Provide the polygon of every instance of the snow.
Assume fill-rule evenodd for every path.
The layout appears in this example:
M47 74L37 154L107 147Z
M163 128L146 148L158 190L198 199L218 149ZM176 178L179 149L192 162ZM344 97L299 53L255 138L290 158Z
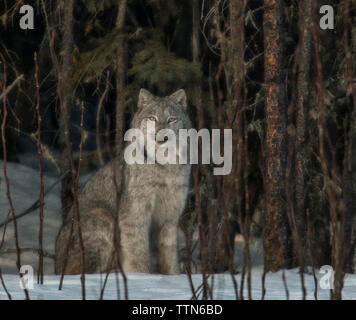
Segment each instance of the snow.
M36 284L36 273L38 262L38 253L31 251L26 251L21 254L21 265L31 265L35 271L33 288L29 290L30 299L45 300L82 299L80 276L65 276L62 291L58 290L60 277L54 274L54 245L56 236L61 223L59 194L61 186L57 185L45 198L44 215L44 250L53 256L44 258L44 285ZM192 297L188 277L184 274L173 276L153 274L127 273L127 280L129 298L141 300L186 300ZM28 157L25 164L7 162L7 172L10 183L11 198L17 215L30 206L39 198L39 176L35 160L29 168L30 162ZM20 281L17 273L13 223L7 226L3 245L0 250L0 266L6 287L11 295L12 299L25 299L24 292L20 286ZM37 210L17 220L19 237L19 244L21 248L38 248L39 214ZM253 299L261 299L263 269L260 243L256 242L251 245L251 253L253 258L251 294ZM283 270L276 273L267 273L266 278L266 291L265 300L286 300L286 294L285 285L283 281ZM213 291L214 299L236 299L231 274L214 274ZM290 299L302 299L302 294L300 276L297 269L284 270ZM101 290L105 275L93 274L86 276L86 299L99 299ZM121 275L110 274L105 290L104 299L118 299L117 283L119 283L120 299L124 297L123 279ZM6 220L9 209L8 199L6 193L6 186L3 175L3 163L0 162L1 171L0 178L0 223ZM356 299L356 274L346 274L343 299ZM305 274L305 284L307 291L307 299L314 299L314 278L310 272ZM323 275L317 269L318 285L318 299L330 299L330 290L321 289L319 281ZM45 173L44 181L46 190L58 179L56 175ZM193 274L192 279L196 289L202 284L202 274ZM242 244L238 244L236 262L241 265ZM6 292L0 282L0 300L8 299ZM244 299L248 298L247 282L245 278L244 293ZM234 275L240 289L241 283L241 274ZM4 232L4 228L0 228L0 244ZM82 182L89 176L84 176ZM213 280L209 278L209 285Z
M40 181L38 170L16 163L7 162L7 175L9 179L10 187L10 194L15 209L15 213L18 214L22 212L32 205L35 201L39 199ZM61 224L60 209L60 200L58 195L60 194L60 186L58 183L55 188L45 197L44 216L43 245L45 251L54 254L54 249L55 238ZM38 240L39 222L39 209L17 220L19 240L19 246L22 248L39 248ZM0 222L6 221L7 216L9 209L9 204L6 192L7 191L3 173L3 163L1 160L0 165L1 170L0 181ZM15 253L9 254L0 253L0 266L3 273L16 273L16 257ZM14 238L14 227L12 221L7 226L4 244L0 251L15 249ZM21 256L21 264L36 266L38 262L37 253L25 251ZM53 259L48 258L44 258L44 269L45 273L53 273ZM52 184L56 182L57 178L46 176L44 178L45 189L48 189ZM0 236L2 237L4 228L0 228Z
M154 274L150 274L128 273L127 277L128 291L129 299L142 300L182 300L191 299L192 296L187 276L185 275L169 276ZM62 291L58 290L60 276L46 275L44 279L44 285L34 283L33 288L29 290L30 299L41 300L73 300L82 298L80 276L65 276ZM266 277L266 300L286 300L286 293L282 278L282 271L275 273L268 273ZM214 299L227 300L235 299L235 294L230 274L216 274L214 277ZM105 275L94 274L86 275L86 298L92 300L99 299L101 290ZM298 300L302 299L302 294L299 274L296 269L285 271L290 300ZM25 299L24 291L20 287L19 277L16 275L4 275L4 280L7 288L13 299ZM261 283L262 269L254 267L252 271L252 299L261 299L262 288ZM104 299L112 300L118 298L117 282L115 274L110 274L108 280L104 293ZM356 299L356 275L348 275L345 282L345 287L343 291L343 299ZM307 299L314 300L314 280L312 275L305 274L305 279L307 294ZM318 287L318 300L326 300L330 298L330 291ZM194 284L196 288L202 283L202 277L198 273L192 276ZM124 290L122 277L119 275L120 298L124 299ZM9 299L0 285L0 299ZM236 279L240 287L241 276L237 274ZM248 299L248 292L245 286L244 294L244 298Z

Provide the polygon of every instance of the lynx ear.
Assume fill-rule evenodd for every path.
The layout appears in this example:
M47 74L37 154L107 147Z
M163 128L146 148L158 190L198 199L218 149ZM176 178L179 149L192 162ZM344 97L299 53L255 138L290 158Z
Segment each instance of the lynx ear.
M187 98L185 90L181 89L171 95L170 98L174 100L175 102L179 104L183 107L186 108L187 106Z
M138 103L138 107L141 108L147 103L147 101L151 100L153 99L153 95L148 91L145 89L141 89L139 94Z

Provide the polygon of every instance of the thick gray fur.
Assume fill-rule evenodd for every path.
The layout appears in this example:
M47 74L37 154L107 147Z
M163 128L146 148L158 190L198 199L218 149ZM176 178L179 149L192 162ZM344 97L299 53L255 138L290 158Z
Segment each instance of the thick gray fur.
M79 195L80 222L85 251L85 273L97 273L110 271L117 267L115 253L119 252L124 272L158 272L166 274L176 274L180 272L178 262L177 244L178 222L185 206L189 186L190 164L168 164L164 165L156 164L138 164L128 165L118 158L113 160L98 171L90 178ZM156 121L156 131L166 128L172 129L178 138L178 130L192 127L186 111L187 106L185 90L180 90L168 97L157 97L142 88L139 95L138 109L132 121L132 128L138 128L145 132L147 119L154 117ZM72 222L73 207L62 226L59 232L56 243L56 273L62 273ZM79 243L78 229L74 218L73 235L70 239L65 274L81 274L81 253ZM118 229L114 227L115 216L117 212L117 189L114 180L122 189L119 205ZM119 230L120 242L120 248L114 248L114 230ZM152 261L156 258L160 270L154 270Z

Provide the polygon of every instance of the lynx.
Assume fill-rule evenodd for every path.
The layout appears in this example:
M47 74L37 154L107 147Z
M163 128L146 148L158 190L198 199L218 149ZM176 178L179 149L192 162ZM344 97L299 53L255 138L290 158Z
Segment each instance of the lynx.
M190 164L128 164L120 158L116 158L95 173L84 186L78 197L80 217L80 223L85 255L84 269L86 273L98 273L110 271L117 265L114 257L114 252L118 252L123 270L127 272L140 272L147 273L157 271L164 274L175 274L179 273L177 240L179 219L184 209L189 187ZM187 98L184 90L180 90L169 96L161 98L153 95L145 89L141 89L138 101L138 109L133 118L131 127L146 131L148 120L154 122L157 131L166 128L176 133L181 129L188 129L192 126L187 113ZM56 246L56 273L61 274L66 260L64 273L69 274L77 274L82 272L81 259L81 253L78 229L75 223L72 229L73 207L64 221L57 237ZM120 201L117 207L117 185L122 186ZM115 233L119 229L119 242L114 242ZM154 270L153 258L158 262L158 270ZM154 140L157 149L164 141ZM115 248L114 243L120 243L120 248ZM117 220L118 226L114 226Z

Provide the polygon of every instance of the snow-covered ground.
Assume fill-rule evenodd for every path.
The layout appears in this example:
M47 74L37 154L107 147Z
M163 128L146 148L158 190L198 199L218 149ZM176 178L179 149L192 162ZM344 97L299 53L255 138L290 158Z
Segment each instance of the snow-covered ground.
M81 299L81 285L79 276L65 276L62 290L58 291L59 277L53 274L54 268L54 244L61 222L60 213L59 184L45 197L44 216L44 249L50 256L44 258L44 285L36 285L36 274L34 274L34 288L29 290L30 299ZM129 299L190 299L192 295L187 275L168 276L153 274L145 274L132 273L127 274ZM39 198L39 176L35 161L27 161L26 165L17 163L7 163L7 172L10 183L10 192L12 201L17 215L30 206ZM17 274L13 222L7 226L3 245L0 249L0 266L5 284L13 299L24 299L24 293L20 286L19 279ZM31 265L36 273L38 258L37 252L25 249L38 248L39 215L38 210L17 220L20 247L25 248L21 255L21 265ZM253 266L252 271L252 299L261 299L262 289L262 261L261 248L258 242L251 245ZM215 299L235 299L235 289L230 274L219 274L214 276L213 294ZM266 292L265 299L287 299L285 287L281 272L266 275ZM302 299L300 276L298 270L286 270L285 275L290 299ZM98 299L104 279L104 275L86 275L86 295L88 299ZM0 160L0 223L6 220L9 210L9 202L6 193L6 186L3 175L3 164ZM356 275L346 275L343 293L343 299L356 299ZM111 274L108 279L104 299L118 299L117 281L115 274ZM308 299L314 299L314 277L310 274L305 274L305 283ZM44 176L45 188L46 190L58 179L53 172ZM321 289L318 283L318 299L329 299L329 290ZM236 263L241 265L242 243L237 243ZM193 281L196 288L200 286L203 278L198 274L193 274ZM0 300L8 298L6 293L0 281ZM120 275L119 282L121 297L123 297L123 282ZM0 247L2 240L4 229L3 226L0 230ZM240 288L241 282L241 275L237 274L236 279ZM247 284L245 284L244 298L248 298ZM324 276L317 271L318 282ZM84 176L81 181L84 182L88 176Z
M127 275L128 293L129 299L148 300L182 300L191 299L192 295L188 280L187 275L168 276L153 274L147 274L131 273ZM74 299L82 299L80 276L65 276L62 290L58 291L59 280L60 276L45 276L43 285L34 284L33 289L28 290L31 299L47 300ZM266 300L286 300L286 292L282 277L282 272L266 274ZM235 293L230 274L219 274L214 276L214 285L213 289L214 299L235 299ZM294 300L302 299L302 295L300 279L298 271L294 269L285 271L285 276L289 294L289 299ZM99 299L105 275L86 275L86 299ZM4 280L12 299L25 299L24 291L20 287L19 277L15 275L5 275ZM261 280L262 272L261 268L254 267L252 271L252 289L251 291L253 299L261 299L262 288L262 284ZM350 299L356 300L356 275L348 275L345 281L345 287L343 291L343 299ZM116 274L110 274L104 293L104 299L118 299L117 280ZM305 277L305 286L307 290L307 299L314 299L314 280L312 275L307 274ZM318 300L330 299L330 291L318 287ZM196 288L202 283L201 275L195 274L193 277L193 282ZM120 298L123 299L124 290L122 278L120 275L119 278ZM0 284L0 299L8 299ZM245 284L244 299L248 299L248 292ZM236 277L239 287L241 278L238 274Z
M38 170L16 163L7 163L7 174L10 184L10 191L11 199L15 209L15 213L19 214L31 206L35 201L39 199L39 190L40 180ZM61 224L60 209L60 201L59 197L60 187L58 183L55 188L45 197L44 214L43 247L46 252L53 254L54 250L55 237ZM39 248L38 232L39 230L39 211L37 210L17 220L19 244L20 248ZM12 273L16 272L16 254L13 252L15 248L14 239L14 226L12 221L7 226L5 236L5 241L0 253L0 266L3 273ZM1 172L0 179L0 223L6 220L9 210L9 202L5 191L7 191L3 173L3 162L0 161ZM21 264L36 266L38 262L37 253L29 251L24 251L21 255ZM45 273L53 273L53 259L46 257L44 260L44 269ZM53 177L44 176L45 189L47 189L58 180ZM0 233L1 239L5 228L1 228ZM3 253L4 249L7 252L12 253Z

